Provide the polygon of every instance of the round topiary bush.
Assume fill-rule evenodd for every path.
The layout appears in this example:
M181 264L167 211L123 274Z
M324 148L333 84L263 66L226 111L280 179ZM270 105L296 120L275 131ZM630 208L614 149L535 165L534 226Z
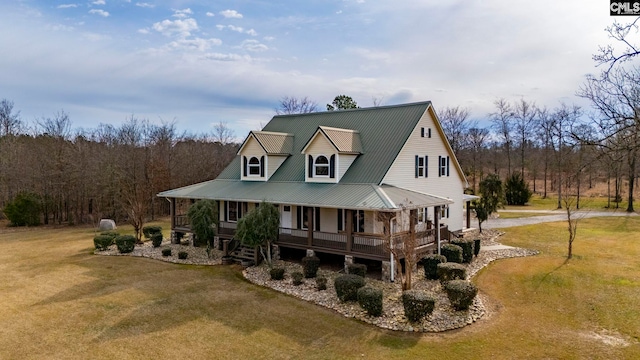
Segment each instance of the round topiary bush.
M317 276L317 272L319 268L320 263L320 259L319 258L315 256L310 256L312 257L304 257L302 260L303 269L304 277L307 278L314 278Z
M338 297L342 302L353 301L357 301L357 290L362 287L365 286L365 282L364 278L358 275L350 274L346 274L337 277L334 281L334 286Z
M144 226L142 230L143 234L144 235L146 239L151 239L154 234L161 234L162 232L162 227L160 226Z
M155 233L151 235L151 240L154 248L155 247L160 247L162 243L163 239L163 237L162 233Z
M113 239L115 239L111 236L105 235L98 235L94 237L94 245L96 250L102 251L106 250L110 247L109 246L113 244Z
M180 251L178 254L178 258L182 260L184 260L188 258L188 253L185 251Z
M463 265L456 263L442 263L437 265L437 275L441 282L444 283L448 281L459 279L462 280L466 279L466 269Z
M449 262L458 263L462 263L463 259L463 251L461 247L457 245L451 244L445 244L441 246L441 254L446 257L448 263Z
M473 302L473 300L477 294L478 290L476 286L472 283L468 281L464 280L454 280L447 282L444 286L445 290L450 301L453 307L457 310L465 310L469 308Z
M135 247L136 241L137 241L135 237L131 235L121 235L115 238L115 242L119 252L122 253L129 253L133 251Z
M167 257L172 255L172 249L170 248L165 248L163 249L162 250L162 256Z
M292 280L292 282L294 286L298 286L302 284L303 282L304 273L296 271L291 274Z
M422 259L422 263L424 268L425 274L425 278L430 280L434 280L438 279L437 272L437 265L442 263L446 263L447 261L446 257L442 255L432 254L426 256Z
M364 264L359 264L353 263L347 265L347 270L348 274L352 274L360 276L363 278L365 277L367 269L367 266Z
M100 235L108 236L112 238L112 242L113 240L115 243L115 238L119 236L120 234L118 232L114 231L104 231L106 232L101 232Z
M477 257L480 251L481 245L481 239L474 239L474 255Z
M459 239L455 239L451 240L451 244L459 246L462 248L462 254L463 262L465 263L469 263L471 262L473 258L474 248L474 243L472 239L466 239L463 238Z
M417 290L405 290L402 295L402 299L405 315L410 322L417 322L433 312L435 305L435 299L430 294L425 291Z
M383 307L383 291L380 289L376 289L371 287L365 286L357 290L357 300L360 306L370 315L376 317L381 316Z
M320 276L316 278L316 286L317 290L321 291L327 289L327 278L322 276Z
M271 280L282 280L284 279L285 269L286 268L280 267L273 267L270 271L270 276Z

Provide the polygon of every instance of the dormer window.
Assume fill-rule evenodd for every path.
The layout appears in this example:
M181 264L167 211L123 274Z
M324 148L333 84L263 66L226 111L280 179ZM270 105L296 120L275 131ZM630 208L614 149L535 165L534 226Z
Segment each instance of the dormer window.
M248 174L251 176L260 176L260 160L256 157L251 157L248 164Z
M326 156L322 155L319 155L315 160L315 165L314 163L315 171L315 176L329 176L329 162Z

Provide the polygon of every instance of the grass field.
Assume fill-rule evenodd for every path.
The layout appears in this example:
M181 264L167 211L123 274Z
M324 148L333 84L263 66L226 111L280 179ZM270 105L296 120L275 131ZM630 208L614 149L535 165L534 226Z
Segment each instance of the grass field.
M557 194L548 194L547 199L539 195L533 195L527 205L521 206L506 206L505 209L512 210L555 210L558 208L557 203ZM602 196L587 196L585 195L580 197L580 205L581 209L587 209L603 211L608 209L607 207L609 204L607 198ZM610 210L625 211L628 203L627 201L623 201L618 204L618 209L615 208L615 203L611 201L611 206Z
M636 359L640 354L640 249L637 238L640 228L639 218L586 219L581 222L573 260L565 263L566 241L564 222L508 229L501 241L507 244L538 249L542 253L534 257L500 260L483 269L474 280L484 294L490 298L490 314L477 323L460 330L439 334L417 334L386 331L345 318L333 312L251 284L244 280L238 267L215 266L211 267L178 265L140 258L92 256L92 230L85 228L0 229L0 359L145 359L149 358L232 359L333 359L338 358L357 359L488 359L534 358L539 359Z

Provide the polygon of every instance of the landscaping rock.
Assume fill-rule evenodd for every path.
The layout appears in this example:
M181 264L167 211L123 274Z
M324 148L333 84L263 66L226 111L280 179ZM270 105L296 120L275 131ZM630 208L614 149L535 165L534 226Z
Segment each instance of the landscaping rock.
M99 231L104 231L115 230L117 229L115 221L111 219L101 219L99 225Z

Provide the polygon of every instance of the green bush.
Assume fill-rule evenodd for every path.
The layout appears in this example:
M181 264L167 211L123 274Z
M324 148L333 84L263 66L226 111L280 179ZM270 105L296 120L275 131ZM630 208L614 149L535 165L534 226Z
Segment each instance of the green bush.
M98 235L94 237L94 245L96 250L102 251L107 250L109 246L113 244L114 238L110 236L104 235Z
M524 180L520 172L513 172L507 179L505 183L505 199L508 205L525 205L530 199L532 195L532 192L527 184Z
M442 255L431 254L426 256L422 259L422 263L424 268L425 276L426 279L433 280L438 279L437 272L437 265L441 263L446 263L447 261L446 257Z
M314 278L317 276L317 272L319 268L320 263L320 259L319 258L315 256L310 256L312 257L304 257L302 260L304 277L307 278Z
M108 236L112 238L113 242L114 241L116 240L114 239L120 235L118 232L114 231L103 231L105 232L101 232L100 235Z
M481 239L474 239L474 255L477 257L480 251L481 245Z
M178 258L182 260L184 260L188 258L188 253L185 251L180 251L178 254Z
M337 277L334 281L334 286L338 297L342 302L353 301L357 301L357 290L365 285L365 281L363 277L353 274L346 274Z
M155 247L160 247L162 243L163 239L163 237L162 233L155 233L151 235L151 240L154 248Z
M303 282L304 275L302 272L296 271L291 274L292 280L292 282L294 286L298 286L302 284Z
M115 238L115 242L119 252L122 253L129 253L133 251L135 247L135 245L137 241L134 235L121 235Z
M380 316L382 314L383 304L383 291L379 289L374 288L365 286L357 290L357 300L360 306L370 315L376 317Z
M451 240L451 244L459 246L462 248L462 254L463 262L465 263L469 263L472 261L474 252L474 243L472 239L467 239L461 238L459 239L455 239Z
M162 256L167 257L172 255L172 249L170 248L165 248L163 249L162 250Z
M414 322L419 321L433 312L435 305L435 299L425 291L417 290L407 290L402 293L402 299L405 315L409 321Z
M316 278L316 286L317 290L321 291L327 289L327 278L322 276L320 276Z
M353 263L347 265L347 270L348 274L352 274L360 276L363 278L365 277L367 269L367 266L364 264L359 264Z
M458 279L464 280L466 277L466 269L463 265L456 263L443 263L437 265L437 271L438 279L443 283L453 280Z
M468 281L462 280L454 280L447 282L444 286L445 290L450 301L453 307L457 310L465 310L469 308L473 302L473 300L477 294L478 290L476 286L472 283Z
M446 257L448 263L449 262L458 263L462 263L463 259L463 251L461 247L457 245L451 244L445 244L441 246L441 254Z
M282 280L284 277L285 272L285 268L279 267L272 267L274 268L270 269L270 276L271 280Z
M143 234L144 235L146 239L150 239L154 234L161 234L162 232L162 227L160 226L144 226L142 230Z
M41 200L37 194L25 192L19 192L12 202L7 203L3 211L8 220L10 221L12 226L35 226L40 225L40 218Z
M194 237L194 247L206 246L207 242L213 240L217 233L218 225L218 204L213 200L202 199L197 201L189 207L187 214Z

